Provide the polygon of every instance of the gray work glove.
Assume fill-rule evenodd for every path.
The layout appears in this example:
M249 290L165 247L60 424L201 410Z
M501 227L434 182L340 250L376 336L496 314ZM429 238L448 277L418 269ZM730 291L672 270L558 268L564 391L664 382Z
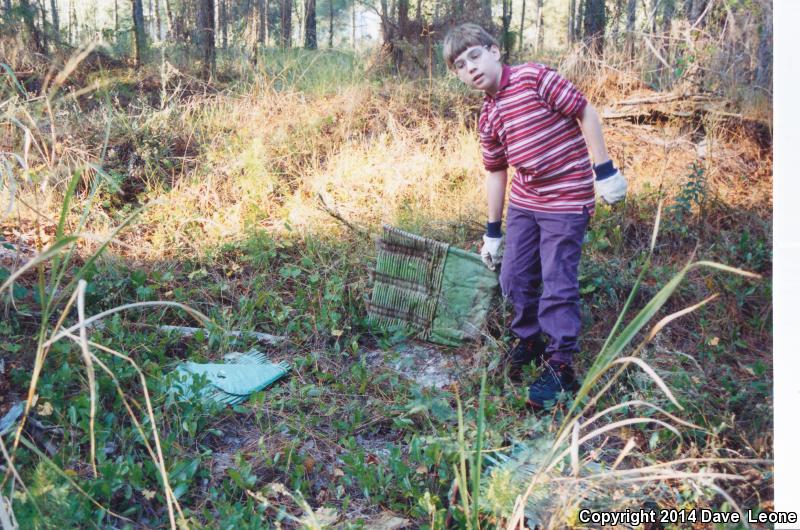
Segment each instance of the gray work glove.
M622 173L617 169L612 175L601 180L596 180L596 187L597 191L604 201L609 204L613 204L619 201L625 197L627 190L627 182Z
M484 233L483 238L484 243L480 251L481 257L484 263L490 270L494 271L497 264L500 264L502 260L502 256L504 237L490 237Z

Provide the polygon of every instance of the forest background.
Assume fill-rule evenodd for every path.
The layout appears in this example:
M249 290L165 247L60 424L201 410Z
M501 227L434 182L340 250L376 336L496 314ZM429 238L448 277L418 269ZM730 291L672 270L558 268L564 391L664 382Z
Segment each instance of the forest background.
M728 512L770 512L773 505L772 292L772 3L761 0L327 0L134 0L128 1L2 0L0 113L0 295L0 417L15 417L3 430L0 518L3 528L288 527L394 528L509 527L523 515L531 527L579 526L579 510L705 508ZM498 304L480 341L450 350L411 341L401 330L371 327L365 315L375 257L374 239L383 222L475 252L485 222L483 176L475 127L481 99L445 71L440 42L448 27L463 21L482 23L499 38L507 62L544 61L574 81L602 113L609 151L629 179L629 197L620 206L599 205L587 236L580 275L584 328L578 368L586 383L576 399L543 416L525 411L525 387L510 384L500 360L511 345L508 309ZM288 377L233 408L175 394L171 372L182 361L213 362L229 351L255 348L292 366ZM196 333L164 333L163 325L196 326ZM713 526L676 520L665 527ZM229 336L231 330L266 334Z

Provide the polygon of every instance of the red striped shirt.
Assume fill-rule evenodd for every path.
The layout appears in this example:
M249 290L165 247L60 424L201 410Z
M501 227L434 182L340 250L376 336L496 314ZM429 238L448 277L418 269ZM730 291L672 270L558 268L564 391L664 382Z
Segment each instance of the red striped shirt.
M499 89L493 98L486 94L479 120L480 141L485 169L492 171L500 170L512 165L516 170L511 182L510 204L523 209L555 213L582 213L585 208L593 215L595 203L594 177L587 147L577 119L587 103L586 99L576 87L551 68L540 64L529 63L516 66L504 65Z

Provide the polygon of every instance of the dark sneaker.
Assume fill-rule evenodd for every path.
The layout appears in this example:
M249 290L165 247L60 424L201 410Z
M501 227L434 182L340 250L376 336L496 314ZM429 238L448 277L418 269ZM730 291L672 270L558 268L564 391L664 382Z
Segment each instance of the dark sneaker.
M537 335L536 337L529 339L520 339L514 348L507 354L508 370L508 376L513 381L521 381L523 367L535 362L537 366L541 365L545 360L545 350L547 344L541 336Z
M571 366L563 363L553 362L544 364L542 373L537 379L528 389L528 405L536 409L546 409L550 408L555 404L558 394L562 392L573 392L579 388Z

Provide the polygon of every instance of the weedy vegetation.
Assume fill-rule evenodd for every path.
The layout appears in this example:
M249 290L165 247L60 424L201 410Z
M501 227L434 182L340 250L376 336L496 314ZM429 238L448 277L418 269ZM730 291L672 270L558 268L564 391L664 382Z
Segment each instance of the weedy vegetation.
M509 346L508 311L499 304L482 341L447 351L458 371L457 382L438 389L405 377L383 360L402 358L409 344L401 332L369 328L365 308L375 236L383 222L476 251L483 229L483 179L475 128L480 99L440 73L415 81L388 76L374 57L336 51L261 50L256 66L233 54L221 57L217 81L198 81L176 50L137 71L113 62L102 47L90 46L62 59L54 73L21 79L13 73L36 61L19 50L7 56L0 88L0 245L0 416L22 401L20 419L1 438L0 520L4 528L187 528L342 527L493 528L578 526L579 509L694 508L771 510L772 506L771 245L771 144L758 106L741 108L742 114L642 112L605 120L609 147L630 180L629 198L620 206L599 205L585 242L581 276L584 330L578 366L582 389L550 413L535 415L525 410L525 387L511 385L498 361ZM219 360L225 352L262 348L252 336L230 337L229 330L258 331L287 337L264 352L272 359L291 363L290 376L233 408L175 395L169 374L178 362ZM626 57L590 60L585 49L557 61L599 105L653 94ZM166 324L205 328L190 337L158 330Z

